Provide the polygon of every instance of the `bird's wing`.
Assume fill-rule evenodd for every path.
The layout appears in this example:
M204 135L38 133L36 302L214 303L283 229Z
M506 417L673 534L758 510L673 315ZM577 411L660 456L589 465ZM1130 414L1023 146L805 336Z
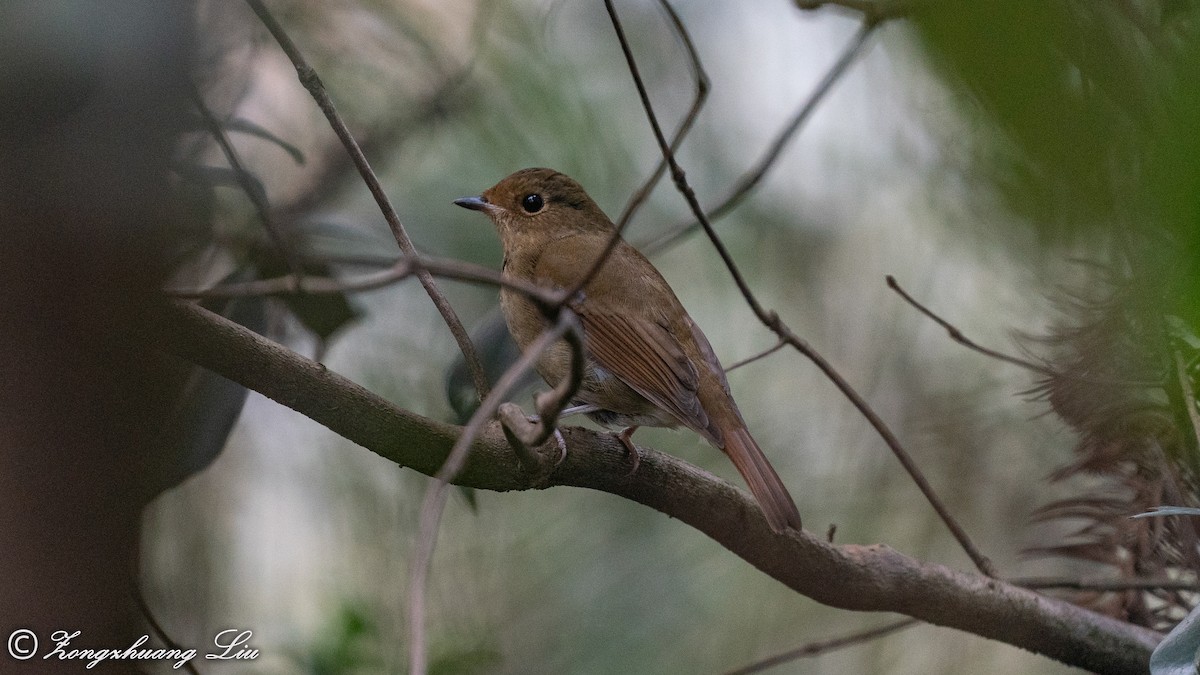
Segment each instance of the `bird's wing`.
M657 323L618 313L592 311L585 307L579 314L582 320L588 351L599 364L657 406L671 413L687 426L702 429L708 428L708 419L697 396L698 378L695 367L691 364L670 332Z
M604 288L610 293L619 293L635 303L627 307L616 307L599 297L585 295L584 301L572 306L581 319L588 352L597 363L658 407L672 414L683 424L703 434L711 434L709 420L697 395L699 376L678 337L674 335L667 318L652 308L677 306L678 301L665 283L642 283L637 290L622 291L628 271L606 264L588 288ZM535 275L540 279L565 288L581 274L580 257L579 244L593 248L575 239L570 247L548 245L536 264Z

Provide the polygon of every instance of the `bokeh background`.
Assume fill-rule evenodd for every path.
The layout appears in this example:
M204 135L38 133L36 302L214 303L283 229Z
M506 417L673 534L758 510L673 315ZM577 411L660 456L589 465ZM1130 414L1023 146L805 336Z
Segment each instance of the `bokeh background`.
M1057 541L1055 528L1031 524L1034 509L1084 488L1046 477L1071 460L1077 438L1034 393L1037 375L962 348L885 287L886 274L982 344L1034 359L1046 347L1034 340L1071 318L1069 297L1094 283L1094 262L1107 263L1111 240L1089 227L1112 213L1071 172L1111 161L1106 148L1136 145L1137 138L1099 131L1114 115L1099 105L1097 127L1023 137L1021 124L1057 114L1045 101L1075 86L1046 41L1090 35L1095 26L1065 23L1042 35L1042 16L991 24L1027 62L1045 64L1046 74L994 56L995 72L957 51L986 17L934 4L927 18L884 20L747 201L716 226L760 298L837 367L893 428L966 529L1006 576L1089 573L1082 563L1025 553ZM450 205L522 167L547 165L572 175L614 218L660 158L602 2L335 1L270 3L358 135L420 251L500 267L499 245L487 220ZM796 595L698 533L659 514L606 494L560 488L523 493L454 493L443 520L430 582L429 636L434 673L719 673L812 641L881 625L897 617L835 611ZM144 516L142 590L164 628L181 644L206 644L216 629L249 627L264 656L226 672L402 672L407 663L404 618L417 508L430 480L380 458L252 392L221 456L210 467L157 499ZM300 164L278 143L247 134L232 136L295 246L346 275L388 263L398 253L383 220L282 53L244 4L213 0L200 3L196 81L208 105L220 119L248 120L304 153ZM837 542L883 542L916 557L970 570L969 562L867 422L805 358L786 350L731 373L730 384L757 439L795 495L807 527L820 533L835 525ZM862 16L834 7L807 12L784 0L732 3L680 0L674 4L711 77L711 94L679 156L702 203L715 205L760 158L859 32ZM405 407L434 418L454 420L445 385L457 348L419 285L412 280L350 297L340 319L318 335L277 299L267 305L268 334ZM1072 670L1019 650L941 628L918 626L879 640L776 667L776 673L1066 673ZM705 237L693 234L653 257L727 365L772 346L775 337L755 320ZM679 123L695 89L686 53L656 2L629 0L617 4L657 110L669 131ZM222 188L203 206L215 234L173 281L177 288L212 283L273 246L242 193ZM627 239L644 243L690 218L683 199L664 181L628 227ZM646 429L637 439L737 482L729 462L690 433ZM495 289L441 282L466 324L483 326L496 302ZM197 131L180 152L192 162L223 165L220 151ZM1019 159L1032 147L1045 148L1053 175L1030 174Z

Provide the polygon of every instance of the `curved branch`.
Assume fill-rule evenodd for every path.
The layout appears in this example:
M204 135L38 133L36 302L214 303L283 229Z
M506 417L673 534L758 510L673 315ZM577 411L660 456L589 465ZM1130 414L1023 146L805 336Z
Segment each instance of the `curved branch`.
M609 435L578 428L563 429L570 453L544 476L524 472L497 423L492 422L474 444L456 484L497 491L539 489L559 485L586 487L630 499L687 523L791 589L824 604L849 610L898 612L932 624L954 628L1016 646L1098 673L1145 673L1151 651L1161 635L1007 583L916 560L883 545L832 545L806 532L773 535L754 501L745 492L679 459L643 448L639 470L630 477L622 445ZM434 476L444 461L462 428L431 420L398 407L324 367L195 305L172 301L157 324L162 348L270 397L397 464Z

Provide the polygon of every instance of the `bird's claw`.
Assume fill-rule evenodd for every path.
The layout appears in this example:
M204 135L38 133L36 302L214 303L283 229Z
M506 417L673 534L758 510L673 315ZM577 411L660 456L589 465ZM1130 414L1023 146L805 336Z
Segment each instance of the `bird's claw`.
M567 449L564 437L559 429L555 428L553 432L560 454L555 464L556 469L566 458L567 454Z
M632 467L626 476L631 476L636 473L640 465L640 454L630 438L637 427L635 426L626 429L618 433L614 434L617 439L624 447L627 453L632 459Z

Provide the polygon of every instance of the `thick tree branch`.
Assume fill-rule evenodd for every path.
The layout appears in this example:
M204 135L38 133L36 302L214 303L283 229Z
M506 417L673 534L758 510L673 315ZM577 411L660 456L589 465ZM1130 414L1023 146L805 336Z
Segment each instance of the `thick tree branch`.
M495 422L475 442L466 463L455 480L456 484L497 491L537 489L560 485L587 487L633 500L688 523L786 586L821 603L849 610L898 612L928 622L1011 644L1098 673L1145 673L1151 650L1161 635L1003 582L912 559L884 545L831 545L806 532L775 536L748 494L682 460L644 448L638 472L630 475L622 446L612 436L577 428L563 430L570 451L560 465L547 467L547 475L526 474ZM296 410L345 437L398 464L433 476L442 465L461 430L402 409L322 366L194 305L178 302L168 304L158 325L161 348L214 371Z

